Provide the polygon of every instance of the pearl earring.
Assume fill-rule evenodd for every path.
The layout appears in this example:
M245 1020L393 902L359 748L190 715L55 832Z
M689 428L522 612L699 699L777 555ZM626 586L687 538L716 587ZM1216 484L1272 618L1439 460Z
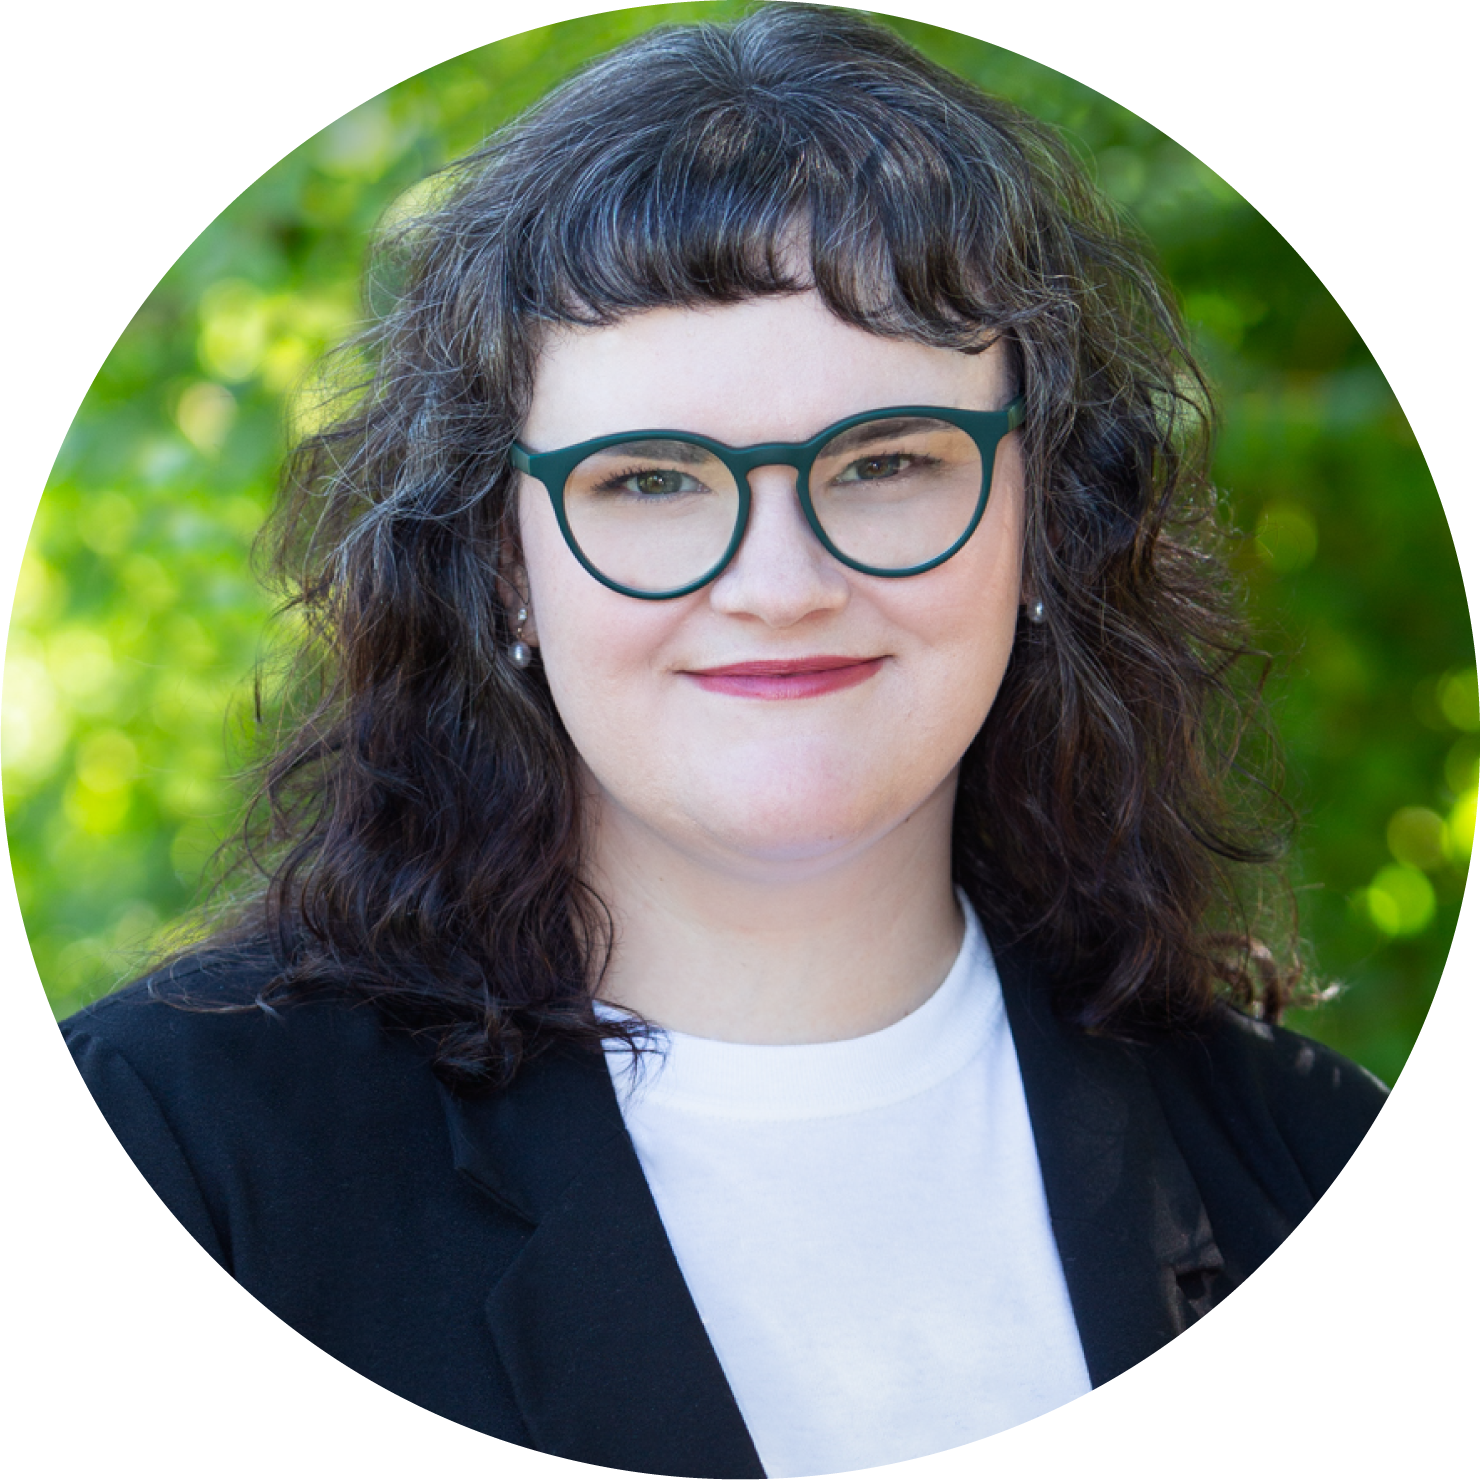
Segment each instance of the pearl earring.
M1026 613L1029 621L1035 624L1042 624L1045 619L1045 609L1043 599L1036 598L1027 604Z
M528 605L521 605L515 616L514 640L509 650L509 655L514 666L520 669L526 669L532 661L533 651L530 645L523 640L523 628L529 617Z

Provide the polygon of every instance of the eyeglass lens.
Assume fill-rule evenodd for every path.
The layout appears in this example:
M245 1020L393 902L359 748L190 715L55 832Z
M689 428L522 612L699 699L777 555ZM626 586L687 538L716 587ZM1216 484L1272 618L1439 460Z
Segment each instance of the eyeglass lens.
M661 592L699 581L716 567L732 541L740 513L740 494L736 476L718 455L695 443L676 438L639 440L606 447L589 455L570 473L565 490L565 511L571 534L588 560L609 579L635 590ZM878 570L901 571L928 563L948 551L968 529L982 490L983 469L976 441L962 429L934 418L895 416L847 428L826 444L815 458L808 477L808 490L817 522L837 550L850 560Z

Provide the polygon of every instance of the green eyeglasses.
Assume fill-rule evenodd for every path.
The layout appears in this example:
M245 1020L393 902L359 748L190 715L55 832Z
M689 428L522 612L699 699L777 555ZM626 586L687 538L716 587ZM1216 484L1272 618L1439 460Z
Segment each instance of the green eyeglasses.
M622 594L646 600L672 599L698 590L719 576L737 552L744 536L751 504L749 474L758 467L781 465L795 468L797 492L808 524L823 547L846 567L869 575L902 579L930 570L952 557L973 534L986 508L997 443L1024 420L1024 400L1020 396L999 412L909 405L868 411L835 423L807 441L735 447L692 433L668 430L625 432L538 454L515 442L510 455L515 468L539 480L549 493L560 529L573 554L596 580Z

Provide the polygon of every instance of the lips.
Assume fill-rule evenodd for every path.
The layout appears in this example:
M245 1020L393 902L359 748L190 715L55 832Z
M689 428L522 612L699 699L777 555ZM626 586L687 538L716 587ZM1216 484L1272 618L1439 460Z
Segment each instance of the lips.
M776 659L751 661L690 671L697 676L787 676L800 673L826 672L878 663L881 659L864 659L850 656L821 655L786 660Z
M759 660L719 666L702 670L687 670L684 675L709 692L756 699L800 699L836 692L865 682L877 673L885 661L883 657L866 658L836 655L819 655L787 660Z

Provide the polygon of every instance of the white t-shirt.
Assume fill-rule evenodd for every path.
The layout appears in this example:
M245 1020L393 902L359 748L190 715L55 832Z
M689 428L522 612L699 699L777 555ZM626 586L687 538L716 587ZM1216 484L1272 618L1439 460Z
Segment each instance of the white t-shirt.
M961 952L943 984L921 1008L881 1032L842 1042L760 1047L665 1033L666 1056L647 1055L634 1076L630 1055L614 1048L608 1058L626 1121L676 1257L769 1477L815 1475L906 1460L985 1437L1082 1395L1091 1387L1051 1229L1017 1062L991 951L965 902L967 926Z

